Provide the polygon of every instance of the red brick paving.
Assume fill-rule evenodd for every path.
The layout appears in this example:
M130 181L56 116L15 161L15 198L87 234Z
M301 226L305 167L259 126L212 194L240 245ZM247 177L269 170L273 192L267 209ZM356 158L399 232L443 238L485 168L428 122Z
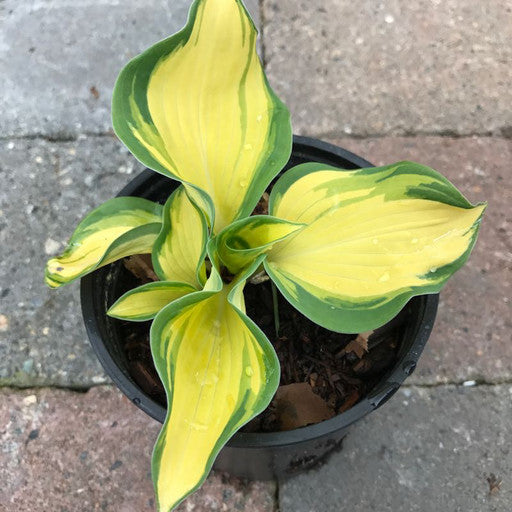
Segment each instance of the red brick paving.
M52 389L17 391L5 389L0 391L0 512L141 512L154 510L153 491L150 475L150 459L152 447L159 428L158 424L140 411L116 390L109 387L97 387L86 393L79 393ZM246 483L223 474L216 473L211 475L201 490L186 500L177 510L183 512L237 511L246 512L274 512L274 483Z
M512 377L512 316L511 312L512 252L512 139L481 137L454 138L446 137L384 137L365 139L342 139L331 141L364 157L377 166L405 159L413 160L430 166L441 172L449 179L473 202L488 201L488 206L482 224L478 241L468 262L448 283L442 291L439 311L434 330L416 372L409 382L428 384L480 379L490 382L509 381Z

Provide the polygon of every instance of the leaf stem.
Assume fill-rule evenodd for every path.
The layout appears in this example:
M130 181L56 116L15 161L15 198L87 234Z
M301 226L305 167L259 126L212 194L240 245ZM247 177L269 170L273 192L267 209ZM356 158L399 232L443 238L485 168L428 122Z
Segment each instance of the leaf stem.
M276 335L276 338L280 337L279 336L280 323L279 320L279 310L278 301L277 288L273 281L271 281L272 295L273 303L274 323Z

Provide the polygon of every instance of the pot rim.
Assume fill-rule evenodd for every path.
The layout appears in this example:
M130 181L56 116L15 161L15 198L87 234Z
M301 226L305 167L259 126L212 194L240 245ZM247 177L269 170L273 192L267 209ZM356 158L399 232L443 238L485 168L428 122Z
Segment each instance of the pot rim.
M416 324L420 324L411 335L415 338L408 351L400 356L394 366L366 397L348 410L332 418L313 425L287 431L264 433L254 433L236 432L225 445L230 447L259 448L286 446L320 439L347 427L382 405L395 393L403 382L413 371L432 330L437 310L439 294L421 295L423 303L420 316ZM82 312L88 337L99 360L106 372L119 389L136 405L147 414L162 424L167 409L151 398L122 371L103 341L96 319L98 315L102 315L93 299L94 273L81 278L80 291ZM324 141L302 136L293 136L293 155L300 156L304 153L310 161L312 156L319 162L332 160L332 154L352 163L353 168L372 167L371 163L349 151ZM131 195L151 177L155 177L155 172L147 169L134 178L119 192L118 196Z

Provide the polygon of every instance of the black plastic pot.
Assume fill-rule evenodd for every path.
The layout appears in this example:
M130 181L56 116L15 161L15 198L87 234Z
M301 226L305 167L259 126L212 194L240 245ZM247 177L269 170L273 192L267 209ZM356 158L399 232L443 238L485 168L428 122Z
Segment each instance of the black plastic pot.
M235 475L255 479L268 479L278 476L287 476L313 466L339 446L349 426L385 403L413 371L432 329L438 305L438 295L425 295L413 298L408 304L410 321L402 331L396 363L365 398L347 411L327 421L291 431L268 433L237 433L220 452L214 467ZM97 271L81 280L81 299L83 316L90 341L101 363L116 385L135 405L160 422L164 422L165 408L148 396L136 383L129 373L127 357L123 351L118 321L107 317L106 310L120 294L119 276L123 266L119 263L115 263ZM372 166L369 162L341 148L317 140L295 136L292 155L285 169L310 160L348 169ZM149 170L140 174L120 192L121 196L132 195L163 202L178 183Z

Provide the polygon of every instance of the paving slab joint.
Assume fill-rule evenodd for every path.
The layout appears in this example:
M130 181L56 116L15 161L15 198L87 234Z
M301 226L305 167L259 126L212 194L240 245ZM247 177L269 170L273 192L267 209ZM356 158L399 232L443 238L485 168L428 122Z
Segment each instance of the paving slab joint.
M490 381L483 379L473 379L469 378L464 380L456 381L451 381L432 383L406 383L401 385L401 388L423 388L427 389L431 388L446 387L452 386L457 387L489 387L505 385L512 385L512 378L498 379L495 381Z
M259 11L260 23L259 32L261 60L262 60L263 68L265 69L267 65L266 56L266 51L264 35L266 19L265 18L265 0L258 0Z
M274 504L274 512L280 512L280 484L279 479L276 479L275 482Z
M4 390L9 391L38 390L48 389L53 390L60 390L84 394L93 389L100 387L104 387L115 388L114 384L107 382L94 383L81 385L80 384L72 385L64 385L48 383L37 384L37 383L18 384L14 382L9 382L7 378L0 380L0 390ZM411 388L432 389L446 387L490 387L504 385L508 385L512 386L512 378L501 379L494 381L488 381L484 379L472 379L468 378L460 381L449 381L433 383L414 383L416 382L402 384L400 388Z
M16 141L17 140L22 141L39 140L52 143L75 142L88 138L102 138L106 137L111 138L116 138L115 133L110 130L105 132L85 132L77 134L56 133L52 134L39 133L15 135L0 136L0 142Z
M460 139L477 137L508 140L512 139L512 127L505 127L500 129L499 133L489 131L481 133L476 132L472 133L458 133L450 131L433 131L429 132L425 131L397 133L368 133L362 134L354 133L348 134L343 132L333 131L318 133L302 133L298 134L324 140L344 138L345 139L361 140L370 139L381 139L389 137L417 138L426 137L446 137L454 139ZM116 138L115 133L110 130L105 132L85 132L77 134L47 134L39 133L15 135L0 135L0 142L41 140L47 142L54 143L75 142L89 138ZM261 55L264 66L266 65L265 60L265 49L263 39L263 30L260 31L261 45Z
M114 388L116 387L108 382L104 383L81 385L60 385L48 383L39 385L35 384L20 384L5 382L6 379L2 379L5 381L0 380L0 391L9 391L18 392L26 390L32 390L36 391L47 390L58 390L71 392L79 394L85 394L96 388Z
M445 137L455 139L460 139L477 137L482 138L505 139L505 140L512 139L512 126L503 126L496 130L488 130L480 132L457 132L453 130L437 130L427 131L423 130L413 131L396 131L359 133L355 132L348 134L345 132L334 130L316 133L305 133L300 135L306 135L320 139L337 139L341 138L358 140L371 139L379 139L393 137L413 138L430 137Z

